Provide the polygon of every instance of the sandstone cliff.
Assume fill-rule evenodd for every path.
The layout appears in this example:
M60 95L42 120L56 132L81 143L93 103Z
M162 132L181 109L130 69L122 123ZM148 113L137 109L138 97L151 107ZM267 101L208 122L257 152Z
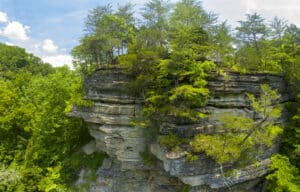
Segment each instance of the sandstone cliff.
M89 191L114 192L142 192L146 191L161 192L182 191L188 184L191 192L202 191L262 191L262 179L268 172L269 157L278 150L278 141L261 155L259 164L245 166L242 170L230 165L221 168L213 160L203 154L198 154L198 160L190 162L186 160L184 153L169 152L164 149L156 142L147 143L142 128L131 126L130 120L137 115L143 102L125 94L124 87L128 79L118 68L104 68L96 71L85 80L85 87L87 91L86 98L95 102L94 106L90 108L74 108L71 115L83 118L87 124L91 135L95 140L95 149L107 153L109 157L98 170L96 181L90 184ZM268 84L281 94L281 103L286 102L289 98L286 85L282 77L268 74L242 74L230 72L228 78L216 75L210 79L209 84L211 96L207 106L201 109L209 114L208 118L192 124L169 122L160 127L160 135L167 134L171 131L183 137L191 138L194 134L213 132L218 122L218 116L225 112L237 115L245 115L253 118L257 118L251 108L245 93L259 94L260 84ZM146 166L140 155L147 148L156 158L151 166ZM235 173L226 177L222 172L229 171L235 169ZM284 116L277 123L284 124Z

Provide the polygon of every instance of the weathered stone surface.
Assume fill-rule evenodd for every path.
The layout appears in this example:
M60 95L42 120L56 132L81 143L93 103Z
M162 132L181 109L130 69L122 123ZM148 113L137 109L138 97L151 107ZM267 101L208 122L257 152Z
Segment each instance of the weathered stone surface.
M271 160L267 159L255 166L251 165L247 167L232 174L232 176L226 177L224 176L220 170L219 171L215 173L202 175L188 176L180 176L180 180L189 185L194 186L208 185L213 189L217 189L232 186L236 184L242 183L246 181L250 181L261 177L267 174L268 172L268 166Z
M171 177L161 170L147 170L149 171L141 170L122 170L119 164L112 162L111 167L107 168L104 163L97 172L98 177L96 181L90 184L89 192L155 192L162 192L179 191L181 187L182 183L175 178Z
M95 106L88 108L74 108L71 115L83 118L87 123L90 133L94 137L96 149L107 153L111 159L105 161L97 173L97 180L90 184L89 191L114 192L139 192L144 191L167 192L179 191L186 184L192 186L191 192L230 191L261 191L261 182L264 175L268 173L269 157L278 150L279 140L270 148L266 148L264 153L260 157L260 162L255 165L249 165L242 169L237 170L229 176L225 177L224 173L235 168L231 165L225 165L221 167L211 159L203 154L198 154L198 160L191 162L187 161L184 152L169 152L160 147L158 143L147 144L144 138L143 129L132 126L130 122L140 111L142 101L126 95L124 86L128 79L119 68L98 69L84 81L87 92L86 98L95 101ZM214 75L209 81L209 88L211 92L211 97L206 107L199 109L209 116L194 123L175 119L172 121L161 124L160 131L161 135L172 133L184 138L192 138L195 134L202 133L212 134L222 130L219 126L219 116L225 113L240 116L247 116L259 121L260 119L251 108L246 93L260 94L260 84L268 84L282 95L280 102L288 101L290 96L286 89L287 87L281 76L266 74L242 74L230 72L225 76ZM156 159L151 167L145 166L140 155L148 147ZM82 172L80 176L81 183L86 172ZM284 123L284 118L277 122Z
M145 140L143 136L143 130L139 128L130 126L131 120L137 115L141 105L139 100L126 95L124 88L124 83L129 80L122 74L119 69L111 70L103 69L97 71L85 80L85 85L87 92L86 98L95 102L94 107L85 108L75 107L72 111L71 115L83 118L88 125L91 136L95 139L97 149L105 152L110 156L117 159L121 164L121 169L133 169L142 168L143 166L142 160L139 153L145 150Z
M135 169L138 167L144 165L141 161L140 152L144 151L146 146L145 145L145 140L143 136L142 132L140 128L116 126L112 125L102 125L100 126L92 124L94 125L90 125L90 134L95 138L96 142L96 147L100 150L106 152L110 156L115 158L122 163L122 168L127 169Z
M219 172L219 166L213 161L208 157L204 155L198 157L199 159L200 160L190 162L186 160L185 155L184 156L180 156L177 158L171 158L167 157L170 156L169 152L163 149L159 144L155 143L156 144L151 144L150 150L157 158L163 162L164 168L166 172L173 176L185 176L202 175L217 172Z
M88 155L90 155L95 152L97 151L96 144L94 140L91 141L87 144L85 145L81 148L84 153Z
M218 75L214 75L214 76L209 82L209 86L213 96L215 97L219 95L232 94L236 95L237 94L242 94L247 92L250 93L258 95L260 92L260 85L263 84L267 84L271 86L272 88L277 89L280 94L286 95L287 93L287 85L285 81L284 81L282 77L283 76L260 73L254 74L242 74L235 72L228 72L226 76Z

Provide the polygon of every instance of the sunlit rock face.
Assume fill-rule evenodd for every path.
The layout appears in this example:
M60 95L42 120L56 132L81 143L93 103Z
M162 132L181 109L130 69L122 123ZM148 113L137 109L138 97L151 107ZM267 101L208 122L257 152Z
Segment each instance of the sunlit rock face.
M173 192L180 191L189 184L191 192L214 191L262 191L263 185L263 178L268 172L269 157L278 150L278 140L260 156L260 162L253 165L247 165L241 169L237 169L232 165L225 165L221 167L210 158L200 153L196 161L187 161L184 153L168 152L156 142L147 143L144 137L143 128L131 126L131 119L138 115L142 105L142 101L127 95L125 91L125 85L128 79L119 68L103 68L96 71L84 80L87 93L86 98L95 102L95 106L88 108L74 108L71 115L83 118L87 124L91 135L95 139L96 150L106 152L109 157L97 171L97 178L95 182L90 183L89 191L118 192L140 192L144 191L163 192ZM210 115L206 118L194 123L174 120L163 124L160 128L160 136L172 132L183 138L190 138L199 133L213 133L217 131L219 115L226 113L247 116L259 121L260 119L251 108L246 93L260 95L260 84L268 84L281 94L281 103L288 101L290 95L287 91L287 86L281 76L265 74L242 74L230 72L227 76L215 75L209 80L209 85L211 96L206 107L199 109ZM146 166L140 154L145 148L149 150L155 158L150 166ZM234 170L234 174L224 177L224 172ZM283 124L285 120L284 116L278 120L277 124Z
M141 106L140 101L125 94L124 88L125 84L128 80L125 75L121 73L120 69L103 69L95 72L85 80L85 86L87 90L87 98L95 102L95 106L88 108L74 108L71 115L82 117L88 125L91 136L95 139L96 144L96 148L100 151L106 152L110 157L120 164L120 168L125 170L134 169L143 169L143 164L142 159L140 156L140 152L144 151L146 147L145 140L143 136L143 130L140 128L131 126L130 123L133 117L138 114Z

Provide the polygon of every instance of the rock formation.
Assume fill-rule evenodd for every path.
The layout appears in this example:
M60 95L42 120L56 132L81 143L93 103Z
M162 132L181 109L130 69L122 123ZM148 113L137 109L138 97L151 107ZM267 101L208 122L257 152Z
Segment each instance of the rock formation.
M278 150L278 142L264 152L259 163L247 166L242 169L235 169L235 173L225 177L223 172L233 170L233 166L221 167L211 159L203 154L199 154L197 161L187 161L184 153L168 152L156 142L147 143L142 128L131 126L131 119L137 115L143 102L125 94L125 85L128 79L119 68L101 68L85 79L85 87L87 91L86 98L95 102L95 106L88 108L74 107L71 115L83 118L87 124L91 135L94 139L95 149L107 153L109 158L105 159L102 166L97 170L97 178L95 182L90 183L89 191L114 192L171 192L189 190L193 192L199 191L261 191L262 185L262 179L268 172L269 157ZM211 96L207 106L202 109L211 115L202 121L192 124L169 123L161 126L159 135L168 134L171 129L174 133L179 134L183 137L191 138L194 134L201 133L213 132L218 122L218 115L227 112L237 115L245 115L256 118L245 93L259 94L261 84L268 84L280 93L282 103L288 100L287 86L281 76L266 74L242 74L230 72L227 77L215 75L209 80L209 85ZM155 156L152 165L145 165L141 153L147 149ZM278 123L284 123L284 116Z

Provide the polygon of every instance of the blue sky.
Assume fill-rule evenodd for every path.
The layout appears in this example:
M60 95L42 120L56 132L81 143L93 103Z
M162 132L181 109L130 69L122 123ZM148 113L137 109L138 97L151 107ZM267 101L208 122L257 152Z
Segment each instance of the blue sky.
M50 63L55 66L59 66L65 64L71 65L72 59L70 55L71 49L79 43L79 38L83 35L84 21L88 11L100 5L105 5L110 2L113 6L127 2L130 0L39 0L0 0L0 42L16 45L23 47L28 51L40 57L45 61ZM227 20L232 26L236 25L237 21L244 19L245 13L258 12L268 19L277 16L287 19L289 22L294 23L300 26L300 5L299 0L202 0L203 5L206 10L219 14L220 20ZM131 0L131 2L139 7L148 0ZM174 3L177 0L169 0Z

